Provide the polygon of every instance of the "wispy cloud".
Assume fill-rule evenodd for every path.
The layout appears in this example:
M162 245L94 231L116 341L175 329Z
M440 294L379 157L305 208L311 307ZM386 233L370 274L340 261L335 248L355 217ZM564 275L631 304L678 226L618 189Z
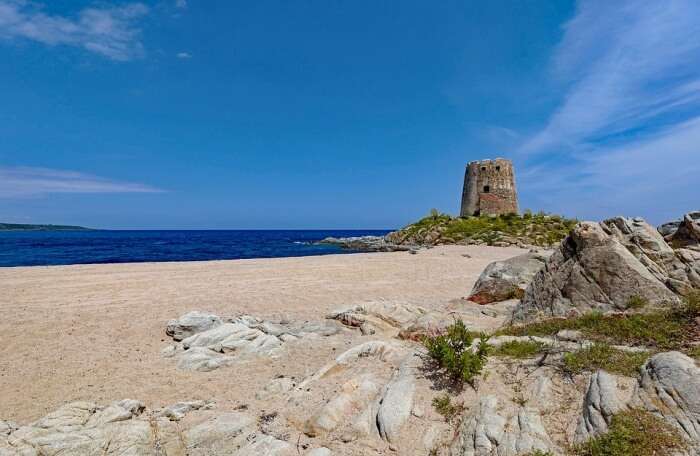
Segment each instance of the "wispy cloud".
M190 53L186 52L179 52L176 56L181 59L189 59L193 56Z
M115 6L100 3L96 6L85 8L79 11L75 17L52 15L45 12L45 6L37 3L24 0L0 0L0 38L9 39L27 39L51 46L62 45L75 46L117 61L126 61L143 54L143 46L140 40L141 31L137 26L137 21L148 13L148 7L141 3L131 3Z
M575 147L582 142L593 142L630 131L654 122L664 124L663 120L700 106L700 4L694 0L672 0L661 2L653 0L632 0L610 1L588 0L579 2L576 16L564 26L565 33L553 59L553 72L562 84L568 85L569 89L561 106L551 117L545 128L531 138L523 147L523 151L535 153L553 148Z
M33 196L57 193L155 193L162 192L162 190L145 184L113 180L79 172L35 167L0 167L0 198Z
M700 3L694 0L623 0L611 2L602 0L580 0L575 15L564 27L564 36L552 59L553 87L564 88L563 100L542 129L524 141L519 149L529 163L537 163L543 166L531 166L522 180L533 188L541 187L560 207L566 204L592 216L603 216L616 212L658 214L661 209L649 206L662 205L677 211L694 209L685 194L697 180L689 171L700 167L700 44Z
M175 7L181 9L186 9L188 5L187 2L187 0L176 0L175 3Z

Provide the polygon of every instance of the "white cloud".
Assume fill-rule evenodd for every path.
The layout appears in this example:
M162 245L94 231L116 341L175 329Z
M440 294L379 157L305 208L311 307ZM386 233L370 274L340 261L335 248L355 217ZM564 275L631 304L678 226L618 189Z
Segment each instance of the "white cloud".
M186 52L179 52L177 55L178 58L183 59L189 59L193 56L190 53Z
M579 2L575 17L564 26L564 36L553 58L553 72L560 82L569 87L562 104L550 118L546 126L523 145L522 150L529 153L574 149L582 143L593 142L663 121L665 117L700 108L700 3L695 0L670 0L661 2L654 0L586 0Z
M163 192L160 189L146 185L137 183L118 181L73 171L31 167L0 167L0 198L31 196L59 193L154 193Z
M677 217L686 211L698 209L698 177L700 169L700 3L695 0L621 0L612 2L601 0L580 0L575 16L564 27L564 35L552 58L553 90L563 90L563 100L542 129L523 141L519 149L525 166L519 180L526 205L585 218L597 219L620 214L645 216L655 223Z
M187 0L176 0L175 3L175 7L180 9L184 9L187 8Z
M117 61L126 61L143 54L143 44L139 41L140 31L136 25L136 21L148 13L148 7L141 3L130 3L118 6L111 6L104 4L97 6L84 8L74 17L47 14L43 5L23 0L0 0L0 38L11 39L27 39L51 46L62 45L75 46Z
M546 164L527 168L519 180L520 188L526 190L529 202L536 208L545 207L551 211L594 220L617 215L644 216L654 223L675 219L685 212L699 209L698 177L700 173L700 116L643 139L615 146L597 148L596 153L583 154L563 165Z

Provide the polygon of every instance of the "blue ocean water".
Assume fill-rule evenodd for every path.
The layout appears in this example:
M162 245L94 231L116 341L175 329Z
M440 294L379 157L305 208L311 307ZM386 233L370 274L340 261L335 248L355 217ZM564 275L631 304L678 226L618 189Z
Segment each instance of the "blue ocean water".
M258 230L192 231L106 231L12 231L0 232L0 266L22 266L141 262L187 261L304 256L354 252L327 245L313 245L313 242L329 236L340 237L371 235L384 235L389 231L375 230Z

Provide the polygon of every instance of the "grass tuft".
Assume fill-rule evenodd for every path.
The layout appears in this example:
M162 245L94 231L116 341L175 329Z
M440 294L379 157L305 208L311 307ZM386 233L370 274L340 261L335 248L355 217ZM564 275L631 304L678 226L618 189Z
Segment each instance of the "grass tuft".
M576 456L632 456L653 455L662 456L669 455L685 448L686 444L678 432L661 419L648 412L640 410L630 410L618 414L613 417L609 430L606 434L596 437L581 445L576 446L573 451Z
M626 309L633 310L637 310L642 308L648 305L648 301L647 299L637 295L634 295L629 298L626 304Z
M571 318L554 318L523 325L505 327L496 332L495 335L534 336L553 336L562 330L576 330L581 332L588 338L595 341L615 344L638 345L647 346L664 350L683 350L695 336L696 317L700 316L700 292L694 291L686 296L682 305L646 313L622 314L605 314L594 312Z
M628 352L616 349L607 344L601 343L596 343L587 348L570 353L565 353L563 360L564 370L573 374L577 374L587 371L594 371L602 369L608 372L629 376L634 376L645 361L651 356L651 352Z

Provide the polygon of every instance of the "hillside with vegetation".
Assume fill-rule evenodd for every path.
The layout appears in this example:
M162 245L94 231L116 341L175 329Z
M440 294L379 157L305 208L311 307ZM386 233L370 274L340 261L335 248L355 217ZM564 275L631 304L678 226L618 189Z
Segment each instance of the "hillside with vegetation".
M427 246L449 244L482 244L496 246L504 246L515 245L526 246L530 245L548 247L556 245L568 234L578 221L560 216L541 213L534 214L527 210L523 215L513 214L494 216L453 217L433 209L430 215L387 236L387 241L399 245L416 245Z

